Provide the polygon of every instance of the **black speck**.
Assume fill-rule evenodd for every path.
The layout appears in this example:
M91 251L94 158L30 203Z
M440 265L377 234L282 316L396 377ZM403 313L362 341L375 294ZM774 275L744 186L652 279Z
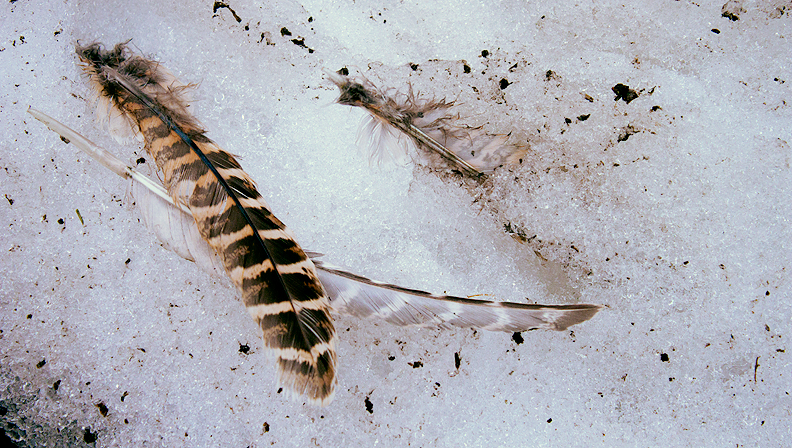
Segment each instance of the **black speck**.
M522 344L524 342L524 338L522 336L520 332L514 332L512 336L512 340L518 345Z
M54 382L52 387L54 391L56 391L58 390L61 383L61 380L58 380Z
M315 51L305 45L305 40L304 38L300 38L298 39L291 39L291 42L298 46L302 47L308 50L309 53L313 53Z
M248 354L249 350L250 352L250 347L246 344L239 344L239 352L244 354Z
M584 114L577 117L578 122L579 121L586 121L590 116L590 114Z
M367 411L371 414L373 414L373 403L371 402L369 397L367 396L364 401L365 407Z
M658 105L654 105L656 106L654 106L650 109L653 113L654 112L658 110L661 110L662 108Z
M711 29L711 33L712 32L715 34L720 34L720 30L716 28Z
M107 407L103 402L100 402L96 404L96 406L103 417L105 417L107 416L109 411Z
M65 222L63 218L59 218L57 221L57 223L63 225Z
M664 362L669 362L669 358L668 354L664 353L661 353L660 356L661 361Z
M548 418L547 423L551 423L552 422L552 418Z
M347 67L343 67L337 71L337 73L344 76L348 76L349 75L349 71Z
M557 74L552 70L547 70L545 74L545 80L548 81L553 80L551 79L560 80L560 76Z
M278 388L277 392L278 394L282 393L283 389L284 388Z
M263 427L263 432L265 433L269 432L270 426L268 423L269 422L264 422Z
M423 363L420 361L414 361L416 362L411 362L407 364L411 366L415 369L422 367L423 367Z
M481 56L485 58L487 58L489 55L490 54L488 50L482 50L481 52Z
M234 18L239 24L242 20L232 8L227 4L223 2L217 1L215 1L213 5L213 13L217 13L217 10L222 8L226 8L230 11Z
M97 440L97 434L93 432L91 432L90 428L85 428L83 438L86 443L95 443Z
M626 85L619 83L611 88L615 95L614 101L618 101L620 99L624 100L626 103L630 103L630 102L638 97L638 93Z
M502 78L499 83L499 86L501 90L505 90L510 84L510 83L506 78Z
M128 391L125 391L122 395L120 399L122 403L123 402L124 402L126 397L129 395Z
M768 296L770 295L770 292L768 291L766 291L765 295Z
M142 157L141 157L136 160L136 165L140 165L141 164L146 163L146 159Z
M32 314L29 314L25 317L28 319L32 319Z
M572 122L573 121L569 118L564 117L566 118L564 120L566 124L571 124Z
M624 128L622 128L618 137L617 136L617 141L620 142L628 140L630 136L636 134L638 131L631 125L629 125Z
M308 18L308 22L311 23L313 22L313 17L311 16Z
M281 35L284 36L291 36L292 34L287 28L283 27L282 27L280 31Z
M396 358L395 356L391 355L389 355L387 359L390 361L394 361Z
M458 370L460 368L461 362L461 358L459 352L455 352L454 358L455 368Z
M742 11L742 7L734 7L727 9L730 5L731 2L727 2L722 9L722 17L728 18L732 21L739 21L739 15Z
M9 205L13 205L14 201L14 199L10 198L6 193L5 197L9 203Z
M463 72L467 74L471 72L471 69L469 65L465 64L463 64Z
M46 364L46 360L44 359L41 360L41 361L36 364L36 368L40 369L41 368Z
M417 71L419 65L414 63L409 63L410 67L413 71Z

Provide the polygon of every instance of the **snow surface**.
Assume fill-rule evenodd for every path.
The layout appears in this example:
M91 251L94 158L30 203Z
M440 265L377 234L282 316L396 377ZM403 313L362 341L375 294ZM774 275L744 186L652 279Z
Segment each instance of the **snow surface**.
M653 1L465 2L286 1L164 2L15 0L0 5L0 195L0 267L0 428L19 446L387 446L456 447L505 446L791 446L792 400L791 294L792 80L789 1ZM73 56L74 43L127 41L141 52L160 61L184 81L197 83L195 113L218 144L240 156L277 215L296 232L303 248L324 253L327 260L376 279L437 292L490 295L504 300L608 305L595 319L564 332L512 334L414 329L339 317L339 384L334 402L324 409L290 401L277 392L272 364L263 351L257 329L228 282L212 279L155 242L126 197L124 182L67 144L24 112L29 105L51 114L134 165L146 152L137 144L117 145L94 119L90 92ZM417 166L371 165L354 143L362 112L333 104L337 93L321 72L345 67L377 84L458 100L473 122L532 146L521 169L496 174L488 185L476 186ZM618 83L640 94L630 103L613 97Z

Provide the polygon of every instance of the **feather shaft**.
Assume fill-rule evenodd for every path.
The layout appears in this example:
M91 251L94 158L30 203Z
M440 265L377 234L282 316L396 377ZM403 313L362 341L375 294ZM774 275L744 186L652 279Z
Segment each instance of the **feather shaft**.
M160 185L138 171L126 165L113 154L97 145L71 128L50 116L30 106L27 111L35 118L46 125L50 129L58 134L69 142L73 144L96 160L101 164L123 178L128 178L140 183L157 196L189 213L189 209L175 203L165 189Z
M479 176L484 174L475 168L469 163L454 153L423 132L423 131L412 124L401 122L395 122L393 125L424 145L434 150L442 156L456 164L465 172L469 175Z

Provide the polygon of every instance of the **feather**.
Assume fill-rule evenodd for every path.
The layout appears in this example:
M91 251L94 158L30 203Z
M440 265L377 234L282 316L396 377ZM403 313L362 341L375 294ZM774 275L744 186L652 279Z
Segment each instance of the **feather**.
M333 311L362 318L376 318L401 326L478 328L493 331L523 332L538 329L561 330L590 319L601 309L601 305L585 304L563 305L546 305L488 301L449 296L441 296L376 281L350 273L314 258L319 276L331 299Z
M508 302L495 302L448 296L441 296L371 280L318 260L323 255L312 252L306 252L316 265L319 278L328 294L331 306L335 312L362 318L376 318L396 325L447 328L451 326L499 331L519 332L537 329L561 330L590 319L603 307L591 304L557 305L525 304ZM162 187L131 168L125 166L110 153L94 145L74 131L42 113L31 109L31 113L65 138L73 142L106 166L124 168L112 170L120 176L133 178L133 194L147 225L165 246L188 260L194 261L203 269L211 274L218 273L219 257L200 236L189 208L177 206ZM93 146L86 149L84 141Z
M471 177L479 177L501 166L518 164L527 151L524 147L507 143L508 135L489 134L479 127L471 127L458 124L461 115L452 112L454 103L443 100L429 100L421 98L413 92L411 86L406 94L390 95L378 89L365 79L358 80L336 73L327 73L330 80L340 89L339 104L361 107L368 112L366 130L379 130L378 134L370 132L369 145L373 155L398 145L406 152L405 144L409 141L413 143L421 155L429 159L430 165L440 166L443 160L459 171ZM385 140L392 135L396 135L397 144ZM378 127L388 128L391 132L384 132ZM366 139L358 137L359 142Z
M131 54L123 43L105 51L100 43L77 48L77 53L94 88L112 111L143 136L146 149L164 175L164 187L175 203L188 208L202 237L220 257L227 273L242 294L244 303L263 331L265 345L275 353L279 368L279 382L292 395L306 395L310 402L325 405L332 399L336 378L335 330L329 312L329 302L313 265L283 223L274 216L253 182L234 157L212 142L187 110L188 102L184 95L187 86L174 81L174 77L156 62Z

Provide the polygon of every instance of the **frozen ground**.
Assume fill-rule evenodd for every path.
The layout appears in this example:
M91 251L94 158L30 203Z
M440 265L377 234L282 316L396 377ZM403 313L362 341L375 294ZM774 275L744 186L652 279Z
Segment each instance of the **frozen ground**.
M718 1L574 2L275 2L229 1L228 7L212 2L15 1L0 5L0 222L0 427L20 446L384 446L388 447L571 446L792 446L791 258L792 60L790 1ZM257 329L228 283L206 277L190 263L163 249L141 224L120 179L78 152L24 112L30 104L64 121L133 165L146 154L137 144L117 145L95 121L87 87L72 55L75 42L101 41L110 45L129 39L140 52L159 60L185 81L199 82L194 111L217 143L239 155L278 216L295 231L304 248L324 253L327 260L378 279L438 292L491 295L506 300L554 303L593 302L609 306L592 320L563 333L506 334L411 329L339 317L341 377L334 402L324 409L289 401L277 393L272 365L262 351ZM473 121L532 145L523 167L477 188L414 166L371 165L354 143L362 112L332 104L337 94L321 73L346 66L377 84L458 99ZM614 100L617 83L640 94L633 101Z

